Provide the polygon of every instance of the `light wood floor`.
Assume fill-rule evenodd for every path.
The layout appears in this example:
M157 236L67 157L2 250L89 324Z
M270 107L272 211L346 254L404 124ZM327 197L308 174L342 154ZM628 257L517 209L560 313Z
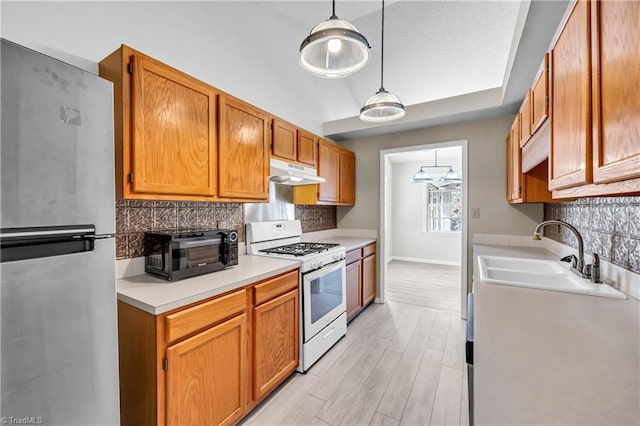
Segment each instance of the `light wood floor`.
M266 400L244 419L243 424L254 425L468 425L467 373L464 361L464 342L465 322L457 315L394 302L383 304L372 304L349 324L347 334L304 375L296 373Z
M461 308L461 268L457 266L440 265L410 262L393 260L387 264L386 283L386 294L387 300L451 313L459 316Z

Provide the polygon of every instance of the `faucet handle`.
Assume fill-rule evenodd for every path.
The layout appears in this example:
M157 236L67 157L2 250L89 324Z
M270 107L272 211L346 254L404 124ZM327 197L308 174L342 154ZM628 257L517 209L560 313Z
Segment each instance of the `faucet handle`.
M602 282L600 278L600 261L599 256L597 253L593 253L593 259L592 261L590 279L592 283L600 283Z
M577 258L575 255L571 254L572 255L568 255L560 259L561 261L566 262L570 262L572 267L575 268L577 267Z

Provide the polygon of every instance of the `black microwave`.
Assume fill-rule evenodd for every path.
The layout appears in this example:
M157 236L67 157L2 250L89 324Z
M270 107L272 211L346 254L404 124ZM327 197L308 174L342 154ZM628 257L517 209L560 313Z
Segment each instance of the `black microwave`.
M145 232L144 237L145 263L145 272L170 280L178 280L224 269L238 264L238 232L234 230L211 230L187 229L186 230Z

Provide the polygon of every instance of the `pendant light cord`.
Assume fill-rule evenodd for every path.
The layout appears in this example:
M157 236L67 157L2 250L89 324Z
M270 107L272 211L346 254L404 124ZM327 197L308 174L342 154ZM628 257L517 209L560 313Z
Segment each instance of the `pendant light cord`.
M338 18L335 13L335 0L333 0L332 3L332 17L331 15L330 19L338 19Z
M384 0L382 0L382 12L381 27L382 25L381 34L381 82L380 91L384 91L383 78L384 53L384 4Z

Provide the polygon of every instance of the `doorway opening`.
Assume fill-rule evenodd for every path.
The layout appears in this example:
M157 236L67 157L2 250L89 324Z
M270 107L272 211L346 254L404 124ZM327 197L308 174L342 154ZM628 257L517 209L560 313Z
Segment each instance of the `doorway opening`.
M467 277L467 214L468 160L466 140L461 140L385 150L381 151L380 297L379 302L394 301L457 314L464 319L466 312Z

